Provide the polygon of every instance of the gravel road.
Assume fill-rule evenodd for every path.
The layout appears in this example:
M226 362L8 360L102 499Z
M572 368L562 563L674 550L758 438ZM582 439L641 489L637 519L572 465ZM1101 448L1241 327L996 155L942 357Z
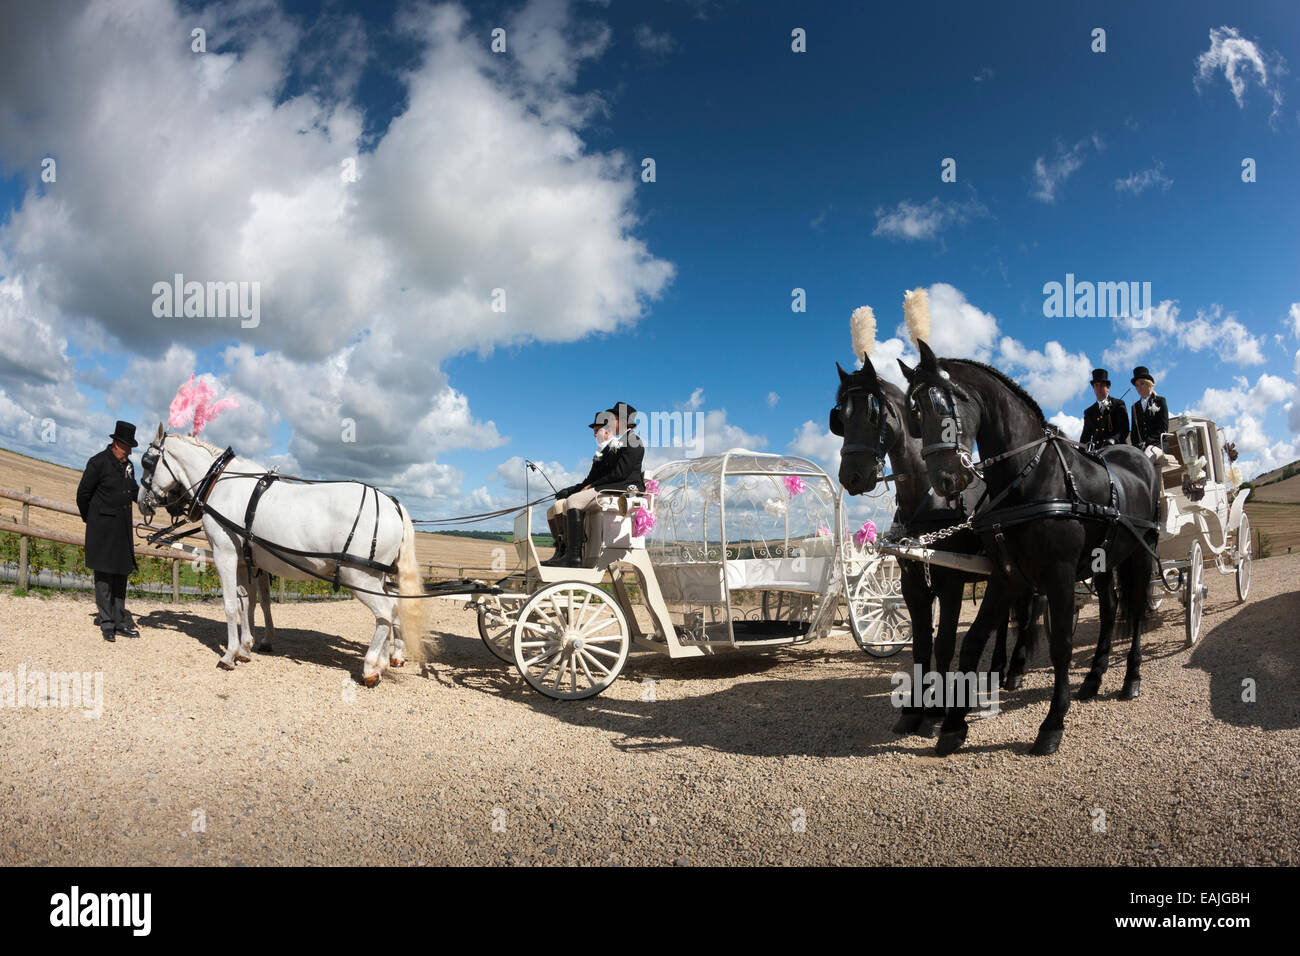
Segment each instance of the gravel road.
M973 722L967 747L947 760L934 757L932 739L894 736L889 674L911 666L907 652L885 662L865 658L845 634L776 654L675 662L639 653L605 696L583 703L554 702L534 693L478 643L473 615L437 601L431 663L395 671L369 692L357 682L373 623L360 603L277 606L277 649L227 674L214 667L226 630L219 605L130 602L144 636L106 645L90 622L94 604L85 597L0 597L0 862L7 864L789 864L1300 864L1300 597L1300 554L1256 563L1252 600L1237 606L1232 580L1212 572L1201 642L1187 650L1176 600L1168 600L1144 642L1143 697L1117 701L1126 644L1119 642L1099 700L1072 706L1060 754L1048 759L1026 754L1051 692L1044 647L1023 690L1003 696L1002 715ZM74 670L102 675L102 715L83 707L7 706L3 677ZM1073 683L1082 678L1096 638L1096 605L1088 606L1079 626ZM1245 680L1253 681L1255 702L1242 701Z

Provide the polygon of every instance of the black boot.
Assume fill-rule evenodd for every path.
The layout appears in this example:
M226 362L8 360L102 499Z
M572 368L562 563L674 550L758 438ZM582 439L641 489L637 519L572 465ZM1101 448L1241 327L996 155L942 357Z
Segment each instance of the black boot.
M566 512L567 526L566 549L563 555L549 563L551 566L572 568L582 567L583 547L585 539L585 512L579 509L572 509Z
M539 563L545 566L562 566L566 550L566 537L562 532L562 518L547 518L552 533L554 544L554 552L551 558Z

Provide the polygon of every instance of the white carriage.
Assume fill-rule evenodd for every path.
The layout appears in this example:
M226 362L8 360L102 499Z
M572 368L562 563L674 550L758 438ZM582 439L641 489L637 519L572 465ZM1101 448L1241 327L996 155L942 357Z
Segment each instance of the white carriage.
M500 593L473 595L468 603L478 610L481 637L496 656L514 663L525 680L540 693L559 699L582 699L598 695L618 677L633 645L677 658L771 649L805 643L826 634L833 625L843 583L839 555L840 525L838 489L821 468L804 458L734 449L722 454L672 462L654 470L654 494L611 493L597 496L597 511L589 514L583 568L541 566L531 538L531 509L517 516L514 536L523 569ZM653 528L642 537L635 534L638 508L654 516Z
M1161 560L1160 584L1164 591L1179 593L1184 610L1186 644L1197 642L1208 586L1203 582L1207 560L1221 573L1235 576L1238 601L1245 601L1249 594L1253 553L1250 524L1244 508L1250 489L1239 489L1230 478L1230 467L1216 423L1208 419L1183 414L1170 419L1168 432L1162 436L1162 454L1156 461L1162 484L1159 551ZM1158 592L1153 584L1153 607L1158 607Z

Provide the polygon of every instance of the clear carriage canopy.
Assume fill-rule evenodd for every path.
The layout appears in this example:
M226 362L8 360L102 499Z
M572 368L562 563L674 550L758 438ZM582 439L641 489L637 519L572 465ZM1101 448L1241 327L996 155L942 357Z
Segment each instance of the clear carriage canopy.
M738 642L811 640L828 627L840 592L837 543L842 536L838 488L820 467L805 458L735 449L721 454L671 462L654 470L656 520L646 543L664 598L679 626L698 640Z

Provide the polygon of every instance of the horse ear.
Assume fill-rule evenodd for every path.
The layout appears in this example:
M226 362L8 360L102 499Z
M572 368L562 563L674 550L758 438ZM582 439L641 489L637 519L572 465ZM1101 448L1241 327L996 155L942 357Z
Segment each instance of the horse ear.
M897 361L906 379L910 382L914 375L916 369L910 367L899 358L898 357Z
M836 365L840 378L842 384L846 382L851 378L850 374L844 371L837 361Z
M920 366L928 371L934 371L938 369L937 359L932 350L924 340L918 340L917 345L921 359Z
M868 355L864 354L862 372L867 381L869 386L874 390L878 387L878 376Z
M158 425L157 431L155 436L155 440L160 440L164 437L165 433L164 424L160 421Z

